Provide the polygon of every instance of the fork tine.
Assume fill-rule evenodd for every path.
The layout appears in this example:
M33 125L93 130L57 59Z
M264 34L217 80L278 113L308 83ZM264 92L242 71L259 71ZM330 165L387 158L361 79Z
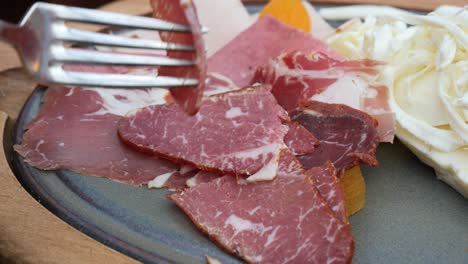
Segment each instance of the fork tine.
M195 65L195 62L190 60L167 58L169 57L122 54L114 53L108 53L90 50L66 48L62 46L57 45L50 48L50 60L53 61L67 63L99 64L105 64L129 66L191 66Z
M56 17L65 20L98 24L119 26L126 27L144 29L167 31L186 32L191 32L190 28L184 25L153 18L128 15L96 10L74 7L67 7L58 5L42 3L37 3L37 8L53 12Z
M139 39L135 39L109 34L99 33L67 28L62 24L57 24L53 26L54 38L65 41L111 46L115 46L133 48L155 49L160 50L194 51L194 47L190 45L179 44L175 43L169 43L155 40Z
M49 82L60 84L82 86L98 87L121 88L147 88L154 87L165 88L179 86L196 86L199 82L197 79L160 76L144 76L121 74L101 74L66 71L62 69L62 65L55 65L50 68L49 77Z

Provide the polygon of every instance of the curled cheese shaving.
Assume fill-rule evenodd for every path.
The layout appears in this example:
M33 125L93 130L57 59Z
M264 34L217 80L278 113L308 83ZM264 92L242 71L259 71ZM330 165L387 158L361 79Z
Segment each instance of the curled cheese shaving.
M395 113L398 125L413 136L430 147L441 151L448 152L468 146L468 73L468 12L466 8L443 6L428 15L420 15L390 7L360 6L324 9L320 12L326 19L345 19L353 17L364 17L364 21L354 19L342 26L327 42L339 52L350 59L360 59L367 58L385 61L387 65L383 66L377 81L390 88L390 105Z

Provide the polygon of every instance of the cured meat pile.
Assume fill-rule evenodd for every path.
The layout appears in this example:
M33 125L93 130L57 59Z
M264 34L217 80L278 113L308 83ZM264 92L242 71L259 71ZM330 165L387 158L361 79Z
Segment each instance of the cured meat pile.
M146 184L151 188L166 187L176 191L168 197L189 216L197 227L223 249L251 263L351 263L354 245L345 205L344 192L339 179L345 170L357 164L377 165L375 151L379 143L393 139L392 116L386 112L385 89L372 86L371 80L379 63L371 61L347 61L309 33L292 28L267 15L235 36L228 36L226 41L216 39L216 43L227 43L206 60L200 28L192 1L151 1L155 16L190 25L195 31L194 37L178 34L160 34L163 40L195 44L197 54L170 52L167 56L197 59L199 65L195 68L139 69L100 67L98 71L122 74L158 74L194 77L207 80L197 87L172 89L170 93L161 89L129 90L95 88L91 89L58 87L48 88L39 114L27 127L22 143L14 148L32 165L43 170L64 169L138 185ZM96 71L93 67L81 66L69 70Z

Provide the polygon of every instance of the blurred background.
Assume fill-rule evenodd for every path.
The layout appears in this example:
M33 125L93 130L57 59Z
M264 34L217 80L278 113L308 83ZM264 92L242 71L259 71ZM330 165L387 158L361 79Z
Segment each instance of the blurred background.
M20 21L22 17L31 5L39 1L30 0L26 0L8 1L0 1L0 18L7 21L12 23L16 23ZM98 7L107 3L112 2L112 0L54 0L50 1L41 1L46 2L65 5L78 6L90 8Z

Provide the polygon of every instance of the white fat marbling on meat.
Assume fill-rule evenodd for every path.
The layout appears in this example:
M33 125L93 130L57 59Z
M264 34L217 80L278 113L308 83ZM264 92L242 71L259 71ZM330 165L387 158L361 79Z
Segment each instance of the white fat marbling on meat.
M185 185L186 183L186 186L191 188L192 187L196 186L197 182L197 175L199 174L196 174L196 175L186 180Z
M232 214L226 219L225 223L225 227L230 226L234 229L234 233L233 237L234 237L240 233L246 231L252 231L262 235L266 232L272 229L270 228L272 227L266 227L261 223L254 223L246 219L241 218L234 214Z
M261 206L260 205L258 206L253 209L249 211L248 212L249 215L251 216L255 214L255 212L257 212L260 208L261 210Z
M148 188L160 188L164 187L164 186L167 181L174 173L173 172L169 172L164 174L163 174L156 177L148 183Z
M182 165L179 170L180 175L181 174L185 174L189 172L193 171L197 169L195 166L189 165Z
M241 111L243 110L239 107L232 107L225 113L225 117L229 119L235 118L241 116L247 115L248 113Z
M361 95L364 94L368 87L368 82L364 80L353 74L347 74L339 79L325 90L322 93L314 95L311 99L314 100L329 103L345 104L356 109L361 109ZM346 86L346 89L342 88ZM346 90L346 93L342 92Z
M117 89L91 88L90 90L97 92L102 99L102 107L97 111L87 115L99 115L112 114L120 116L124 116L129 112L139 108L151 105L166 104L166 98L169 92L168 90L156 88L148 89L132 89L134 90Z
M207 83L207 88L204 92L204 96L210 96L227 92L231 91L240 90L241 88L236 85L231 79L227 77L222 74L215 72L210 72L207 74L206 85Z
M269 163L264 166L264 167L254 174L248 177L247 180L249 182L264 181L268 181L272 180L276 177L276 173L278 169L278 159L271 159Z

